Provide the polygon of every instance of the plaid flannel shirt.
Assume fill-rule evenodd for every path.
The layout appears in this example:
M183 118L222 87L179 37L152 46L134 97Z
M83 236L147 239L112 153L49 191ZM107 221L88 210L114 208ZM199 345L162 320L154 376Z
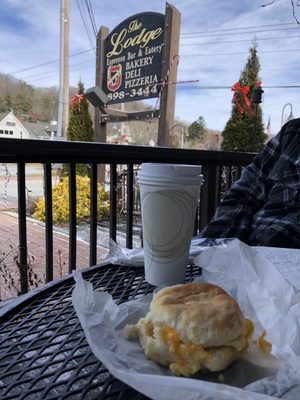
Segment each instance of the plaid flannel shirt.
M267 143L263 151L255 157L252 163L244 169L241 177L226 194L220 203L212 220L201 233L199 237L218 238L237 238L250 245L255 245L300 248L300 118L289 121L284 125L279 133Z

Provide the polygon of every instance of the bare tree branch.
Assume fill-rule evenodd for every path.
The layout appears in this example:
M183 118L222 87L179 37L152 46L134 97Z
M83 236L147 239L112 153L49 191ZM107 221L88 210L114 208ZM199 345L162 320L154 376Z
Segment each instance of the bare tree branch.
M300 22L297 17L296 14L295 9L295 5L294 0L291 0L292 8L293 12L293 16L297 23L300 24ZM299 6L298 2L297 5L298 6Z
M272 0L271 2L261 5L261 7L265 7L270 5L274 3L275 1L276 0Z
M297 23L298 24L300 24L300 22L296 14L295 8L296 6L299 7L300 5L300 4L297 0L297 2L295 5L295 0L289 0L291 1L292 11L293 16ZM275 3L275 0L271 0L271 1L265 4L262 4L261 7L265 7L271 5Z

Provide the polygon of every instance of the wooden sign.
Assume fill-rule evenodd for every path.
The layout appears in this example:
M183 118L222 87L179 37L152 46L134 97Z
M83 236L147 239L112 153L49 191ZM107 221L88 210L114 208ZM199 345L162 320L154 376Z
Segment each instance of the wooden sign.
M113 104L146 99L149 98L158 97L160 88L162 67L162 59L164 40L164 33L165 15L152 12L147 12L134 15L128 18L118 25L105 39L103 45L103 75L102 88L108 97L108 104Z
M179 49L180 13L173 5L166 3L166 10L165 15L153 12L147 12L134 15L121 22L110 34L107 27L102 26L97 36L96 53L96 87L100 87L108 97L107 109L100 111L99 107L95 107L95 141L106 142L107 123L135 120L149 120L149 118L158 118L158 131L156 145L161 146L170 146L170 132L174 124L174 116L176 93L177 67L179 56ZM141 100L159 97L154 110L130 112L109 107L110 104L123 103L131 101Z

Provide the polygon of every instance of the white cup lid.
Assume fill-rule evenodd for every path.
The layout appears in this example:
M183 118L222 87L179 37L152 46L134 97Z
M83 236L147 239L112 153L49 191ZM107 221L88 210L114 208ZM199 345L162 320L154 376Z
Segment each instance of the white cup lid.
M170 176L183 177L198 177L201 173L201 166L197 165L177 164L152 163L143 163L140 170L139 175L145 177L152 177L152 178L165 176L166 177Z

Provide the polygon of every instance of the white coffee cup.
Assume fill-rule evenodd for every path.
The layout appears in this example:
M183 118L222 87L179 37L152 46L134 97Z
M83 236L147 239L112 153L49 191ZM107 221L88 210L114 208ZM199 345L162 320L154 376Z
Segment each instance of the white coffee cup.
M196 212L199 203L200 189L203 178L201 174L201 166L193 165L152 163L143 163L138 174L138 181L140 186L144 253L145 275L147 282L157 286L166 286L184 282L191 240L195 223Z

